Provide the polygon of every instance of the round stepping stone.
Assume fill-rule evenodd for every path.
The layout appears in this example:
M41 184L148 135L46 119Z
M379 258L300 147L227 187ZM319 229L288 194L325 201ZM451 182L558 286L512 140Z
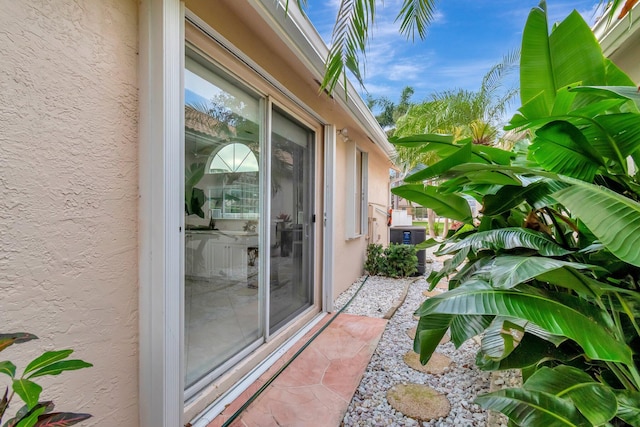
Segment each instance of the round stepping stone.
M451 359L445 355L437 352L433 353L429 361L426 365L422 365L419 358L419 354L413 351L410 351L403 356L404 362L410 367L418 371L430 374L438 375L446 372L452 363Z
M446 417L450 411L450 403L446 397L428 386L420 384L398 384L390 389L387 393L387 400L392 407L406 416L415 419L425 421Z
M408 336L411 340L414 340L416 335L417 327L409 328L406 332ZM447 334L445 334L442 339L441 338L440 344L444 344L450 342L450 336Z
M406 332L409 338L413 340L415 339L415 336L417 331L417 327L415 327L408 329Z

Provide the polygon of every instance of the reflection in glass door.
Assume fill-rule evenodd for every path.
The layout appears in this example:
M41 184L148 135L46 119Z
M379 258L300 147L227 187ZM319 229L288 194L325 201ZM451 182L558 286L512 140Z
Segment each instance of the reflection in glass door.
M272 114L271 157L271 220L276 223L271 229L271 242L269 304L269 332L273 333L313 303L313 292L311 268L312 235L312 219L314 191L312 186L313 168L312 132L275 109Z
M258 284L259 231L256 224L259 214L259 154L263 103L260 99L208 67L205 62L195 55L186 57L185 84L185 369L187 390L199 381L207 382L244 353L262 343L263 332Z
M185 73L185 227L184 268L185 308L185 395L188 399L266 342L267 338L313 304L313 175L314 133L286 114L273 109L270 136L264 131L269 103L265 97L254 93L188 49ZM270 146L270 159L261 158L265 146ZM261 211L260 207L269 205L265 197L270 196L270 212ZM267 163L271 174L265 173ZM258 223L265 225L262 232Z

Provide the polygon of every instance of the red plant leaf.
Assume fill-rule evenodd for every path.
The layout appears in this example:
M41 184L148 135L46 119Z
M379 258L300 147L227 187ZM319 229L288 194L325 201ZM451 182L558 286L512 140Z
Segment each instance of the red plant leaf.
M91 417L92 416L89 414L69 413L63 412L58 413L53 413L41 415L36 423L33 427L64 427L73 425L78 423Z
M15 343L21 343L29 341L34 339L38 339L38 337L32 334L26 333L12 333L8 334L0 334L0 352L6 348Z

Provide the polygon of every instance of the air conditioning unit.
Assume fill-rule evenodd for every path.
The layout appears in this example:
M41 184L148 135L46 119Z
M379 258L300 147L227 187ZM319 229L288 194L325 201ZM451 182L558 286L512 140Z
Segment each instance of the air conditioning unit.
M425 241L426 239L426 230L424 227L408 226L396 226L390 228L390 243L399 244L416 245ZM423 249L417 252L418 263L417 268L419 275L424 275L426 270L425 264L426 256L426 251Z

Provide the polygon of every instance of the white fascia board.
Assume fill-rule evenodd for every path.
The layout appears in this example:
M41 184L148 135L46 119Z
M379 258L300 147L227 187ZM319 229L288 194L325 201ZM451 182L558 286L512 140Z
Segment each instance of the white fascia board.
M285 13L285 5L283 0L248 0L248 2L260 15L287 45L302 61L316 80L322 81L324 75L325 63L329 50L315 28L309 20L297 6L294 1L290 0L289 8ZM340 80L334 90L333 97L345 111L349 112L352 118L359 123L373 142L391 159L395 156L395 148L388 141L386 134L360 96L354 85L348 80L346 89Z
M609 22L609 10L605 11L602 17L596 23L592 29L603 50L604 56L609 56L615 52L626 39L640 30L640 1L632 9L628 14L621 19L616 19L620 12L616 10L614 18Z

